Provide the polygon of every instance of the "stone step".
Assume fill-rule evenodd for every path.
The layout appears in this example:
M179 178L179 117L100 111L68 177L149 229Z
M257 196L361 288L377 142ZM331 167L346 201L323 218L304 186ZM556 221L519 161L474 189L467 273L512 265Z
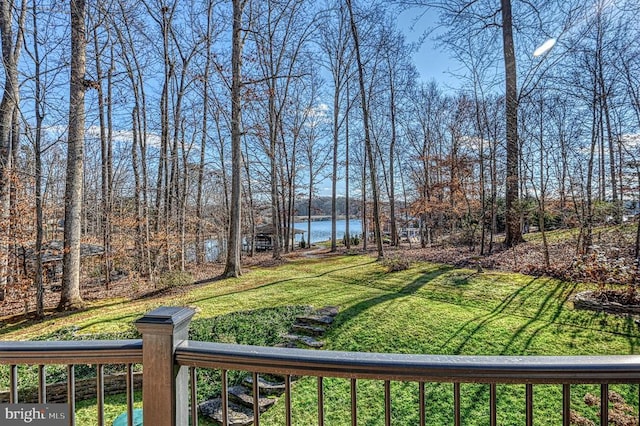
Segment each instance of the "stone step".
M248 426L254 424L254 419L253 410L239 405L229 401L228 408L228 426ZM210 418L219 424L223 424L222 406L222 402L221 398L215 398L201 403L198 407L201 415Z
M311 314L307 315L303 315L296 317L296 323L300 324L311 325L327 326L332 324L334 320L334 316L328 315L318 315Z
M291 331L295 333L300 334L312 336L321 336L326 332L326 328L321 326L313 325L301 324L295 323L292 327Z
M324 342L317 340L310 336L305 336L294 334L288 334L282 337L293 342L299 343L305 346L312 348L320 348L324 346Z
M274 373L271 373L267 376L269 376L269 380L280 383L284 384L286 381L286 377L287 376ZM299 380L301 376L291 375L289 375L289 380L293 383L298 380Z
M324 307L319 309L315 311L314 312L315 315L328 316L334 317L338 315L340 309L336 306L326 306Z
M249 392L248 388L244 386L234 386L228 389L229 400L233 402L253 410L253 396ZM259 397L258 402L260 412L264 412L273 405L277 400L273 398Z
M286 341L288 342L279 343L274 345L274 347L285 348L298 348L298 345L293 341Z
M282 394L285 390L285 384L267 380L260 377L258 379L258 385L259 391L261 395L278 395ZM253 376L246 376L243 381L243 385L252 390L253 386Z
M309 347L314 348L319 348L323 347L325 343L314 338L309 336L300 336L298 340L300 342Z

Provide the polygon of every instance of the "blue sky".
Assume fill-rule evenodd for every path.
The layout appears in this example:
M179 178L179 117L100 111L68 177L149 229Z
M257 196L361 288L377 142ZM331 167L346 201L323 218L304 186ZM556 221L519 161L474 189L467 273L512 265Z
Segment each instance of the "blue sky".
M447 53L436 47L431 36L424 39L419 49L414 55L414 62L420 74L422 80L426 82L435 80L442 85L448 87L458 88L460 84L458 78L451 75L452 70L454 73L458 65L455 61L451 59ZM436 11L431 11L423 13L420 9L412 8L398 15L397 22L398 28L404 32L407 42L410 43L418 41L424 33L434 29L437 21Z

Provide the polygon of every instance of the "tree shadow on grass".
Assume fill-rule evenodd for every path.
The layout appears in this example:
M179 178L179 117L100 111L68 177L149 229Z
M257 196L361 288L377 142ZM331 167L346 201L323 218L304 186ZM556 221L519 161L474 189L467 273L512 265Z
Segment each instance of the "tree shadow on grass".
M458 346L454 348L453 353L461 353L468 342L481 330L497 319L506 314L507 310L520 307L528 300L523 296L528 292L535 293L542 289L546 289L550 283L537 276L503 299L500 304L488 313L469 320L454 333L450 339L441 346L443 350L453 339L461 336L469 327L474 327L464 334ZM529 338L522 350L526 350L530 345L535 335L550 323L554 323L564 308L564 304L569 296L574 291L576 284L569 288L562 284L557 284L552 291L546 291L546 295L533 315L529 316L520 314L513 315L518 317L529 318L527 322L516 331L500 353L507 354L509 348L521 334L525 332L535 322L542 321L544 317L548 317L541 326L536 329L534 334ZM567 290L567 297L560 302L560 295ZM512 305L520 298L520 303L516 306ZM550 316L546 315L551 312Z
M364 300L356 304L341 312L336 318L331 328L338 328L361 314L365 311L375 306L395 299L402 298L412 295L419 291L422 287L426 285L455 268L452 266L442 266L436 270L423 274L398 291L392 291L388 289L384 289L371 285L362 285L371 288L375 288L386 292L386 293L376 297Z
M112 303L102 304L94 307L90 306L85 306L82 308L74 310L59 311L56 307L45 309L45 316L42 318L38 318L34 312L31 312L25 316L24 314L17 315L12 317L8 317L0 321L0 335L8 334L37 324L41 324L46 321L53 320L61 320L74 315L87 313L122 304L122 300L120 299Z
M637 353L638 346L640 343L640 339L638 336L638 328L640 325L635 318L631 316L625 317L624 330L627 335L627 339L629 343L629 353L633 354Z
M606 319L599 318L600 327L597 323L599 316L590 314L589 320L578 323L571 321L558 321L562 313L566 308L566 303L575 292L578 287L578 283L558 283L554 289L546 297L534 316L529 318L527 322L518 328L504 348L501 354L505 355L513 353L522 354L530 348L535 338L549 326L566 326L574 329L573 335L577 335L579 331L588 331L625 337L629 344L629 354L634 353L640 341L638 327L633 318L629 316L623 319L620 330L608 327ZM521 347L516 347L518 338L528 333L528 336ZM562 295L563 292L567 293L563 299ZM536 322L540 323L534 327Z
M560 296L566 288L562 283L557 283L554 289L548 293L539 307L534 316L530 318L527 322L520 327L512 335L509 341L502 350L501 355L513 353L510 349L516 342L519 337L529 330L532 325L539 321L543 322L531 332L521 348L518 348L517 353L521 354L530 348L531 344L536 336L545 328L550 324L554 324L563 310L566 298L560 302ZM542 321L542 316L548 312L552 313L548 320ZM567 294L572 294L577 285L573 283L571 289Z
M453 353L457 354L460 353L468 341L478 332L496 318L502 315L513 302L527 290L531 288L537 280L533 279L526 284L504 298L498 306L497 306L488 313L471 319L466 322L452 334L451 338L445 342L439 348L443 350L451 343L453 339L458 338L469 327L475 326L471 330L467 332L461 343L454 349Z
M519 326L500 350L501 355L514 354L512 353L523 354L528 350L537 336L548 327L552 325L565 325L577 328L599 330L571 322L563 323L558 323L558 319L566 308L566 303L578 287L578 283L556 283L551 290L546 290L546 294L538 304L537 308L532 315L515 314L513 315L527 320L525 323ZM471 319L463 324L441 348L443 351L453 339L462 339L458 346L454 348L452 353L462 353L465 347L478 332L494 321L507 314L508 308L514 308L513 304L517 299L522 298L522 300L516 308L526 303L527 299L524 295L529 291L536 293L540 290L549 288L549 282L538 277L533 279L529 282L504 298L500 304L488 313ZM631 352L635 348L638 339L633 337L634 331L630 321L626 320L624 326L625 333L614 333L628 336ZM527 336L525 340L516 348L517 343L522 336ZM537 287L532 287L535 283L539 283Z
M342 271L356 269L362 267L364 264L359 264L332 269L318 274L305 276L282 279L274 281L269 281L262 284L254 285L248 285L247 287L239 289L234 288L230 291L220 293L212 296L199 298L192 301L192 303L196 303L209 301L233 295L245 293L251 291L258 290L293 282L302 281L305 279L315 279L319 278ZM375 263L375 260L371 261L366 263Z

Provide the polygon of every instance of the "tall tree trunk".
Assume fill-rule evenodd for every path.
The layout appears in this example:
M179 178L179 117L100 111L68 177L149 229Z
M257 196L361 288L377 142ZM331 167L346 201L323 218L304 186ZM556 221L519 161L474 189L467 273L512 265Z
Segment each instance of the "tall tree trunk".
M504 244L508 247L514 246L523 241L520 224L520 218L518 209L519 189L519 161L520 155L517 118L518 112L517 83L517 74L512 21L511 0L501 0L503 51L504 58L506 90L506 168L506 232Z
M312 210L313 188L313 179L311 171L309 177L309 182L308 195L307 206L308 210L307 215L307 247L311 247L311 230Z
M123 52L122 58L125 65L133 94L134 106L132 112L132 142L131 151L135 188L134 192L136 211L136 255L139 266L138 270L143 276L152 277L153 273L152 259L150 243L151 237L148 197L148 177L146 155L146 138L147 132L146 109L146 101L142 73L130 32L130 28L114 26L115 32ZM117 1L121 12L126 17L123 0Z
M178 195L180 209L179 213L180 237L180 270L184 272L186 268L186 251L187 213L187 197L188 199L187 188L190 186L188 168L189 160L188 160L190 148L194 144L193 140L187 148L185 130L185 123L186 119L181 119L181 128L180 147L182 154L182 175L180 181L179 191Z
M426 248L428 243L428 235L429 229L427 225L428 217L425 207L429 196L429 188L428 159L427 136L426 133L423 137L423 141L420 159L422 163L421 171L423 174L423 181L420 188L421 194L421 202L425 204L421 207L420 220L420 240L421 248Z
M44 228L43 209L42 173L42 125L44 117L44 104L41 74L41 63L39 45L37 18L37 7L36 0L33 0L32 10L33 30L33 45L34 79L35 90L34 97L34 109L36 121L34 146L35 162L35 193L36 215L36 240L34 253L36 257L35 274L36 298L36 314L38 318L44 317L44 292L42 250L44 236L43 233Z
M546 204L546 189L544 157L546 152L544 144L544 127L545 123L543 111L544 109L544 103L542 97L540 100L540 112L539 127L538 131L539 135L539 169L540 177L539 181L540 189L540 195L538 198L538 205L539 209L538 214L538 225L543 241L543 253L546 270L550 269L550 259L549 246L545 226Z
M104 241L104 246L106 258L105 261L105 282L109 285L111 281L111 274L113 267L113 251L112 244L113 212L114 208L113 197L113 115L113 76L115 69L115 57L112 43L110 46L110 65L107 74L107 106L106 115L107 129L106 152L106 180L107 184L106 191L106 207Z
M369 226L368 222L367 195L367 183L366 185L367 177L367 158L365 153L363 151L362 157L361 178L362 186L361 201L362 207L361 212L363 236L362 234L363 250L365 253L368 249L368 234Z
M249 235L250 247L249 254L251 257L255 256L255 243L256 229L255 210L253 196L253 192L251 183L251 179L247 179L246 186L248 207L249 213L250 237ZM251 175L249 174L249 165L248 161L242 161L247 176ZM246 151L244 158L248 158L248 154ZM248 150L248 148L245 143L245 150ZM225 185L226 188L226 182Z
M177 234L179 241L179 256L180 270L183 272L186 264L185 253L186 249L185 244L185 222L186 194L187 162L185 148L185 123L182 115L182 106L186 88L190 62L193 54L184 55L181 49L179 49L181 60L181 65L179 82L176 88L175 101L173 108L173 130L171 154L171 170L169 179L170 197L170 213L172 217L171 221L165 223L172 223L176 226L172 229L167 225L167 237L171 231L175 235ZM176 250L167 250L167 260L170 265L171 259L170 253ZM180 151L182 154L182 168L180 164Z
M43 212L42 187L42 155L41 150L42 118L39 111L36 114L36 125L35 146L34 148L36 156L35 163L35 180L36 224L36 239L34 252L36 256L35 275L36 297L36 314L38 318L44 318L44 291L42 255L43 251L43 231L44 227ZM39 86L38 82L35 86ZM40 91L36 88L36 92ZM35 107L40 109L40 106Z
M638 215L636 229L635 250L634 250L636 269L636 274L640 274L640 215ZM638 186L640 189L640 167L638 167L638 163L636 161L636 173L638 181Z
M389 60L389 73L390 107L391 129L391 139L389 149L389 186L390 220L391 244L394 246L399 246L399 241L398 236L395 200L395 170L394 166L395 162L395 148L397 139L396 120L395 82L394 84L392 65Z
M602 111L606 130L608 145L609 164L611 195L611 200L614 208L613 215L614 222L619 225L622 221L622 209L621 196L619 199L616 171L615 140L608 98L608 92L605 81L603 60L600 55L598 70L598 78Z
M243 41L242 32L242 13L247 0L233 0L232 58L231 117L232 166L232 186L229 234L226 264L223 276L230 277L237 277L241 275L241 263L240 255L242 235L241 230L241 175L242 169L241 132L241 77Z
M559 206L561 213L561 227L564 228L566 227L567 212L567 192L566 185L568 174L568 166L567 161L562 161L561 168L561 174L559 182ZM561 154L561 159L568 159L567 147L567 143L565 134L564 129L560 131L559 139Z
M100 131L101 153L101 161L102 165L101 174L101 198L102 219L101 227L104 251L104 274L106 288L108 289L110 282L111 263L110 260L110 224L111 220L110 213L110 189L111 185L110 176L110 163L109 145L107 138L107 120L105 110L105 104L109 104L109 100L105 99L103 84L103 75L101 61L102 51L99 46L98 25L96 24L93 29L94 46L98 104L98 114Z
M607 185L606 180L606 166L605 162L606 158L605 153L604 118L602 100L602 94L599 92L598 103L598 145L599 153L598 158L599 170L598 177L599 183L598 188L599 192L598 201L605 202L606 200L606 189Z
M173 10L168 7L162 7L162 15L161 26L163 41L163 64L164 68L163 83L160 102L161 139L160 146L160 153L156 183L156 188L154 233L161 242L161 246L156 253L156 265L161 263L162 255L164 255L166 269L171 270L171 258L169 252L169 235L170 188L169 177L170 173L169 166L169 109L170 83L173 77L174 66L169 54L169 42L171 21L173 16Z
M351 29L358 68L359 82L361 98L361 104L363 116L363 124L365 136L365 146L369 164L370 177L372 189L373 207L374 231L377 247L377 259L381 261L384 257L380 219L379 198L377 184L377 175L375 159L373 152L370 131L369 111L368 109L364 78L364 67L361 56L359 38L354 16L351 0L346 0L349 11Z
M204 238L203 197L203 190L205 163L206 144L208 133L208 122L209 98L208 94L209 86L209 71L211 64L211 40L212 36L211 31L212 22L213 2L209 0L207 11L207 31L205 47L206 51L206 56L202 78L203 86L203 101L202 122L200 148L200 154L198 170L198 176L196 200L196 223L195 242L196 264L200 265L204 263L206 250Z
M594 78L593 96L592 101L592 131L589 158L587 167L586 196L586 206L583 201L582 216L581 239L578 245L578 253L585 254L591 250L593 242L592 240L593 222L593 170L593 166L598 136L599 119L598 118L598 102L597 83Z
M474 83L474 93L476 122L477 130L480 136L479 159L480 194L481 216L480 220L481 226L480 251L479 253L481 256L485 254L486 230L486 199L487 201L486 192L485 165L484 146L485 137L484 126L481 118L480 109L480 104L482 104L485 109L486 105L484 101L479 99L476 88L477 83Z
M2 57L5 78L2 99L0 103L0 300L4 299L9 272L9 247L10 233L9 224L11 220L11 194L14 152L12 152L14 122L15 112L18 107L19 99L18 70L17 66L23 37L23 31L26 12L26 0L22 2L17 34L14 40L14 32L13 13L15 5L14 0L2 0L0 7L0 34L2 45Z
M136 101L133 113L133 119L134 124L133 128L138 130L137 138L134 135L132 146L133 151L140 154L140 173L136 190L139 191L136 199L138 215L139 233L142 245L139 254L142 261L142 273L147 276L153 279L154 267L151 249L151 224L148 196L148 175L146 158L147 148L146 137L147 139L146 103L144 90L141 86L142 82L142 78L140 73L138 79L139 84L136 84L134 79L132 79Z
M113 74L115 70L115 57L112 43L110 46L110 65L107 74L107 135L106 154L107 194L106 232L104 237L106 258L105 265L105 280L108 285L111 281L111 273L113 268L112 235L114 202L113 204L113 106Z
M85 29L85 0L71 0L70 5L71 27L71 65L69 122L68 138L67 171L65 193L64 254L63 259L63 278L60 302L58 306L59 310L76 309L82 306L82 301L80 293L80 258L83 175L84 135L85 115L84 101L85 95L86 46Z
M350 108L349 84L347 78L346 87L346 98L347 107L345 113L345 185L345 230L346 248L351 249L350 217L350 202L349 179L350 179L349 172L349 114Z
M144 236L145 234L143 224L144 222L142 206L141 183L138 154L138 141L139 137L138 122L138 111L137 100L132 112L132 130L131 159L134 178L134 196L136 208L136 234L135 243L137 260L141 265L145 265L146 255L145 257Z
M12 262L9 263L9 284L17 281L17 272L19 269L19 259L17 255L20 245L18 232L19 226L19 215L17 211L18 203L18 177L16 169L13 174L14 176L10 183L10 231L11 241L10 250ZM11 141L11 152L13 157L11 163L15 168L18 164L19 158L20 133L19 102L13 112L12 118Z
M340 100L346 83L347 99L343 120L347 120L349 108L348 84L351 56L349 37L344 37L349 30L345 12L345 6L342 0L336 0L331 3L330 9L334 15L325 22L326 26L322 25L320 33L321 41L321 46L324 51L332 79L333 91L332 137L333 141L332 152L332 170L331 183L332 187L331 212L331 252L337 251L337 219L338 215L337 208L339 173L339 134L341 126L340 112L341 106ZM346 234L350 233L347 220ZM345 184L348 184L348 178L345 178Z
M496 234L497 234L497 217L498 213L497 202L497 196L498 180L497 173L498 169L497 162L497 133L494 128L493 137L493 143L490 144L490 154L489 152L491 167L490 176L491 196L490 194L491 204L491 229L489 241L489 254L492 253Z
M292 167L291 180L288 186L288 200L287 215L288 219L287 236L287 240L288 242L286 248L288 253L290 249L291 252L295 251L295 201L296 197L295 190L296 186L295 159L295 153L292 159L293 164Z
M299 134L294 130L291 143L285 143L283 134L281 134L282 142L282 146L290 147L292 153L291 158L284 156L284 165L281 164L282 207L283 211L282 230L285 254L293 250L293 244L295 236L295 230L294 226L295 220L294 215L296 180L296 157Z
M221 128L221 116L220 106L217 104L215 115L213 116L218 140L217 149L218 147L218 154L221 161L222 188L224 195L223 201L224 203L224 211L228 213L230 209L229 188L228 168L225 160L228 156L225 150L226 139ZM225 225L225 235L228 231L228 222ZM246 169L247 175L249 172L248 168ZM244 166L248 167L248 165Z
M331 183L332 187L331 212L331 252L337 252L337 232L336 228L337 216L337 192L338 170L339 140L339 127L340 89L339 72L334 72L334 79L333 108L333 150Z
M281 231L282 221L280 216L278 182L277 149L277 138L278 118L276 113L275 98L275 86L276 76L270 77L268 108L269 110L269 135L270 147L269 151L270 171L271 207L271 216L273 233L272 238L272 251L274 259L281 259Z

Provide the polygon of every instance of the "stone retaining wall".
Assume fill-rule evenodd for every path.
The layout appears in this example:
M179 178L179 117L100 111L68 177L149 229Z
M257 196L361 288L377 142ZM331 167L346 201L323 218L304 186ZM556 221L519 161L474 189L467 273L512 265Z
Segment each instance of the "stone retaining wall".
M608 302L599 300L595 297L593 291L585 291L575 295L572 300L575 308L578 309L583 309L595 311L600 311L612 314L623 315L636 315L640 314L640 305L626 305L615 302Z

